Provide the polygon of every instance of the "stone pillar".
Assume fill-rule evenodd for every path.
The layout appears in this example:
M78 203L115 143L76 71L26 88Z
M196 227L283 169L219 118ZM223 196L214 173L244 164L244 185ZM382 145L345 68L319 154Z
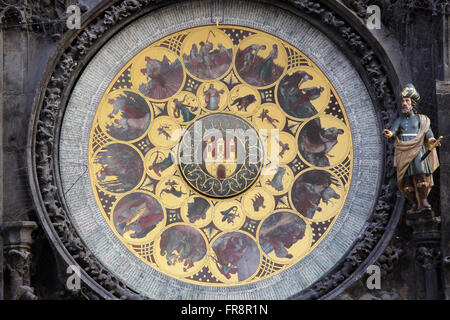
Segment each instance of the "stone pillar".
M0 128L0 226L3 222L3 132ZM3 251L3 244L2 237L0 237L0 300L3 300L4 294L3 295L4 290L3 271L4 266ZM3 76L0 76L0 124L3 124L3 109L4 111L3 102L3 94L4 90L3 81ZM3 31L4 30L0 29L0 74L4 75L3 74ZM3 128L3 126L0 127Z
M32 221L16 221L14 222L6 222L0 226L0 233L3 237L4 251L5 274L4 276L6 285L5 288L5 299L14 300L36 300L37 298L31 285L30 277L31 257L31 245L33 241L31 234L37 228L37 224Z
M438 115L439 135L444 137L442 144L438 152L439 153L440 167L440 188L442 233L441 249L444 261L443 276L444 290L446 299L450 300L450 186L447 181L450 181L450 127L448 124L450 120L450 81L441 81L437 83L436 91ZM450 56L450 52L446 51L446 56ZM450 25L446 28L450 30Z
M450 16L446 15L443 22L444 24L443 32L443 36L444 56L443 54L444 60L444 75L446 80L450 80Z
M440 217L433 217L430 211L426 211L421 213L407 216L407 223L412 229L412 234L415 247L415 253L416 293L416 299L421 300L432 300L443 299L443 295L441 281L442 268L441 259L441 242Z
M28 125L31 109L30 97L34 97L34 92L27 93L27 85L29 44L28 33L25 27L20 2L17 7L7 5L7 8L13 8L5 11L5 6L0 3L0 51L0 162L0 224L9 221L24 221L30 219L27 215L28 209L32 207L30 191L28 187L26 161L26 152ZM7 252L2 252L5 244L2 245L0 236L0 299L6 295L6 282L4 273L7 261Z

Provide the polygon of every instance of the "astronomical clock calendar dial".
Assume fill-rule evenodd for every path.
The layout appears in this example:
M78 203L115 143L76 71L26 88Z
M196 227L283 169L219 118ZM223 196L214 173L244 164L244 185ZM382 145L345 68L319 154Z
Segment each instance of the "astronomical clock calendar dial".
M98 104L90 132L88 156L89 177L96 201L104 219L113 233L130 253L155 270L178 280L201 286L223 287L254 283L276 276L308 256L334 226L347 197L353 170L353 140L348 118L340 97L328 78L308 56L286 41L259 30L233 25L198 26L168 35L147 46L128 61L109 84Z

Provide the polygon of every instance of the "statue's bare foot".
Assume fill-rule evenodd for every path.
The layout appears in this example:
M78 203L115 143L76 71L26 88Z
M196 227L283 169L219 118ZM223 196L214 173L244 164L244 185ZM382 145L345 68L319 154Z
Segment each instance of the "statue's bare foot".
M416 203L413 203L410 208L407 212L407 214L410 214L416 212L418 209L418 207Z
M422 200L422 204L421 208L424 209L431 209L431 206L427 200L428 199L424 199Z

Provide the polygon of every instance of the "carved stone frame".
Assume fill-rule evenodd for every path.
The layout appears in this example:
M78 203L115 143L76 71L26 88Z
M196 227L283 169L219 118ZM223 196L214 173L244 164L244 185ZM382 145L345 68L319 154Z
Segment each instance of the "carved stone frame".
M119 30L136 19L157 9L171 4L176 1L142 0L119 0L115 1L104 1L92 10L82 25L82 29L68 32L55 51L43 75L34 103L29 132L29 139L27 152L30 184L39 219L50 241L67 265L80 265L84 294L105 299L127 298L132 299L144 298L127 287L112 275L90 252L78 235L71 222L62 192L58 162L58 141L65 108L72 89L84 67L99 49ZM380 126L389 127L396 116L397 97L393 94L400 86L398 77L388 56L372 34L354 14L337 1L313 0L290 0L278 1L256 0L288 11L306 20L324 33L330 36L354 66L367 88L377 112ZM397 195L395 170L393 166L393 144L385 144L383 179L377 190L377 201L360 237L346 254L330 271L308 288L291 297L293 299L333 299L363 275L368 265L373 264L384 250L391 238L403 208L404 199Z

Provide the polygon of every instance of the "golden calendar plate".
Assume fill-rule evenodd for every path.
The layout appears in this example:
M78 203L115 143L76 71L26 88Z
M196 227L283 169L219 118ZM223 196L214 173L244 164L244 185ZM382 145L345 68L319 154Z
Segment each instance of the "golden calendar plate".
M106 90L98 107L91 131L89 162L90 180L103 216L117 237L140 259L158 271L180 280L204 286L230 286L256 282L279 273L297 263L312 251L328 233L344 205L352 175L353 161L352 135L346 113L338 94L322 71L305 55L285 41L264 32L244 27L222 25L198 27L181 31L153 43L125 64ZM326 222L327 228L317 228L322 222Z

